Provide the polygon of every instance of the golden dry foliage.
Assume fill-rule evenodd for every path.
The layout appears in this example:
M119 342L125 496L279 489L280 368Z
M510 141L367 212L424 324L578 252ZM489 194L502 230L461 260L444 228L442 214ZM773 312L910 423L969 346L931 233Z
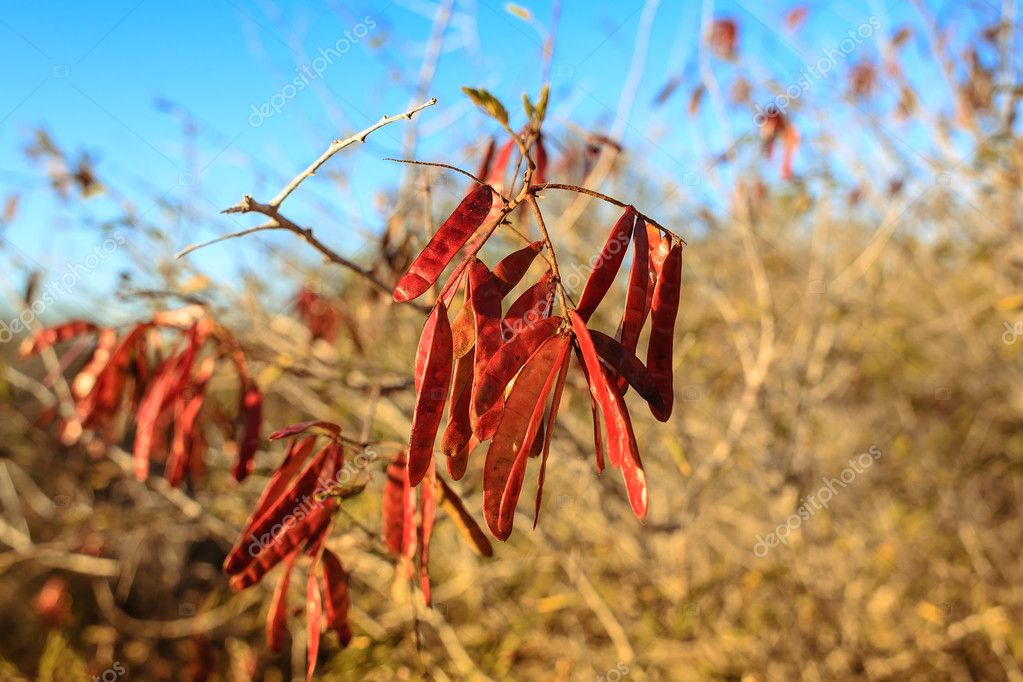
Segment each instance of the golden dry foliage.
M997 135L977 135L968 164L938 155L933 174L770 180L754 127L745 144L754 152L719 206L679 195L677 177L661 185L628 170L631 150L597 131L566 135L546 174L628 195L638 208L659 206L657 217L687 237L680 318L674 347L674 412L659 424L631 390L627 395L649 489L649 515L635 519L622 481L593 471L593 423L585 383L569 372L544 481L544 508L538 528L531 530L532 504L521 504L518 529L492 556L445 492L430 551L431 607L410 560L382 523L389 466L406 446L414 406L410 360L414 357L423 315L412 306L393 306L389 290L464 192L434 167L388 199L396 207L379 242L358 256L365 270L307 239L340 268L295 276L291 309L265 305L266 289L257 279L239 291L200 289L186 263L165 264L164 291L133 292L150 314L176 300L200 299L231 330L263 395L267 432L296 422L324 420L342 425L348 460L354 467L326 546L347 573L351 638L346 648L324 631L316 675L323 680L1023 680L1023 244L1020 242L1023 139L1012 121ZM284 449L263 440L251 475L239 485L229 474L238 447L211 428L203 481L135 480L131 454L86 433L71 447L49 421L61 396L58 376L73 376L89 355L55 365L58 356L42 351L30 363L17 360L8 345L0 405L0 678L283 680L305 674L307 636L303 618L273 618L273 641L285 643L279 653L263 645L266 619L281 567L253 588L234 594L220 568ZM548 197L564 282L603 240L618 211L576 194ZM955 106L962 130L979 132L999 113L986 82L964 89ZM508 214L509 225L480 256L489 264L540 235L524 211ZM452 487L479 522L484 446L469 455L470 467ZM205 391L213 412L237 410L237 375L215 371ZM613 335L627 294L616 285L589 324ZM850 89L865 100L897 69L857 66ZM714 27L714 54L737 60L740 32ZM304 565L289 580L291 605L303 605ZM531 501L536 489L537 462L529 461L522 497ZM802 140L805 149L827 148L839 130ZM247 197L235 212L278 210ZM894 117L913 94L901 80ZM739 145L721 163L744 163ZM977 55L967 55L962 65L977 73ZM75 184L51 178L62 196ZM90 186L115 187L110 178L92 178ZM41 152L61 156L48 137ZM418 194L431 187L433 208Z

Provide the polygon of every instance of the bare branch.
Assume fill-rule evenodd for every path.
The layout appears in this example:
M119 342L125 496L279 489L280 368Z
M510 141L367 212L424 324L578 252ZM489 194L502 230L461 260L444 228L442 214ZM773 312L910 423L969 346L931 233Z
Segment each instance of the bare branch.
M438 101L435 97L410 109L403 114L382 117L377 123L347 138L334 140L319 158L318 158L303 171L289 182L277 195L268 202L269 205L276 208L306 179L312 176L335 154L346 147L357 142L363 143L368 136L375 131L393 122L403 119L411 120L413 115L426 108L432 106Z

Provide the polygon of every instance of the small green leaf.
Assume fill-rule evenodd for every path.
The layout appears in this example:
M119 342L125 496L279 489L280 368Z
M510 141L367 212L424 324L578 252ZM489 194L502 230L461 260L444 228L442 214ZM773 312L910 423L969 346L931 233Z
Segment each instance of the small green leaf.
M533 119L535 115L536 111L535 107L530 100L527 93L523 93L522 98L523 102L523 106L528 118Z
M542 122L545 118L547 109L550 88L548 83L541 88L536 106L536 117L538 122Z
M507 125L509 120L507 110L499 100L486 90L481 88L477 88L463 87L462 90L476 105L500 122Z

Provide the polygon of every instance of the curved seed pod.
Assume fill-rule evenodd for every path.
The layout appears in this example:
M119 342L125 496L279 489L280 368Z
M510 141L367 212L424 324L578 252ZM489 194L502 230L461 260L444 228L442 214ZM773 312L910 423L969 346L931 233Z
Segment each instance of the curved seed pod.
M511 158L515 143L513 139L509 139L500 148L493 166L491 167L488 181L499 189L503 189Z
M521 489L529 450L538 431L548 396L569 348L568 336L555 336L547 340L527 362L517 379L506 401L503 416L488 451L484 468L483 489L484 517L493 535L505 541L511 533L515 509Z
M548 164L548 159L546 149L544 143L542 134L538 134L536 139L535 154L535 160L536 168L533 178L534 184L542 184L546 183L546 171Z
M595 396L594 385L590 380L581 349L577 345L575 351L577 359L588 388L588 395L591 407L595 450L595 463L598 474L602 473L605 467L605 454L604 439L603 435L604 431L601 421L600 409Z
M542 492L545 479L545 472L554 428L566 379L569 362L569 358L566 353L561 363L553 390L547 420L547 425L544 434L542 449L542 456L538 478L537 490L535 500L533 529L535 529L538 521L542 498Z
M512 303L504 317L501 324L504 340L508 341L521 332L541 320L549 317L552 309L555 290L555 284L552 273L548 270L537 283L527 289Z
M504 391L511 380L544 341L554 334L563 321L561 317L552 317L540 321L524 330L502 346L494 355L483 372L474 383L473 403L469 412L474 433L481 441L490 438L496 429L502 412Z
M507 296L521 280L543 247L543 240L532 242L532 243L510 254L501 260L493 269L493 274L498 283L502 297Z
M135 326L119 343L107 363L102 367L94 367L95 374L87 374L84 368L75 379L75 391L83 396L76 403L76 413L85 428L95 426L118 409L122 403L128 375L134 357L144 355L146 344L146 331L151 328L147 322ZM143 377L139 377L136 385L143 385ZM136 367L142 367L145 363L137 362Z
M223 570L229 575L239 572L247 564L271 547L280 544L280 539L288 535L288 529L284 527L284 519L297 509L304 509L315 491L318 477L330 452L326 447L320 450L302 469L277 498L267 505L266 510L247 530L247 534L240 538L225 560ZM251 549L258 549L257 555L252 553ZM277 533L272 530L278 528Z
M674 338L674 328L680 301L682 269L682 250L680 244L673 244L664 261L654 290L651 314L651 332L648 344L647 365L661 395L662 406L656 406L651 402L651 411L657 420L666 421L671 416L673 401L673 362L672 353Z
M463 357L475 345L475 320L472 307L469 300L469 288L466 287L463 305L451 323L453 346L453 358L457 360Z
M440 228L423 251L416 258L394 288L393 299L399 302L406 302L414 299L423 294L437 279L451 260L480 226L490 211L493 200L493 192L488 185L477 185L461 202Z
M470 387L469 403L466 407L467 413L477 386L482 377L491 358L502 345L502 296L497 281L485 264L477 259L470 268L469 279L470 299L475 318L475 328L476 346L474 352L473 377Z
M452 344L451 331L443 302L438 301L427 322L422 335L417 353L417 368L416 379L417 397L413 417L408 458L409 478L411 486L417 486L432 465L434 444L448 393L452 370Z
M465 472L473 434L470 419L471 398L475 358L474 349L470 349L468 353L457 360L454 371L448 415L448 422L441 439L441 447L446 457L448 469L454 480L459 480Z
M316 574L316 561L310 568L307 583L306 613L307 629L307 682L311 682L318 659L321 629L321 623L323 611L322 599Z
M196 430L197 419L203 405L206 386L213 373L215 362L211 356L203 360L187 395L183 393L175 403L174 426L171 449L165 467L164 475L171 486L177 486L184 478L187 466L191 459L190 455L196 444L195 440L199 435Z
M258 521L267 513L271 506L285 491L301 468L312 451L316 441L316 436L306 436L300 439L294 438L290 444L283 461L276 471L272 474L251 515L247 521L241 536L247 537L252 533Z
M384 533L389 552L396 558L405 554L413 522L414 507L413 492L408 481L408 470L404 453L399 453L387 468L387 478L384 489L383 502Z
M437 480L441 507L450 517L458 530L480 556L491 557L493 554L493 549L489 540L476 521L468 511L456 492L449 487L439 476Z
M232 475L236 481L241 482L251 473L254 462L254 457L259 445L259 434L262 421L262 394L255 382L250 380L248 385L245 389L241 401L241 412L244 416L244 423L242 435L240 439L237 458L232 469Z
M134 472L137 480L145 480L149 473L150 457L154 444L159 421L168 405L175 395L175 389L181 381L180 369L184 362L184 354L167 359L157 371L157 375L149 387L139 406L133 452L134 456Z
M454 268L441 290L439 298L445 305L450 308L455 296L465 281L467 273L472 257L465 257ZM474 248L471 242L467 249L471 254Z
M502 304L502 297L496 280L485 264L477 258L470 267L469 280L470 301L475 319L475 337L476 341L475 356L476 375L478 376L502 343Z
M610 289L624 259L637 219L637 215L633 207L629 206L614 226L594 264L580 296L576 311L584 322L588 320Z
M621 446L616 441L614 424L617 417L615 407L611 397L612 389L603 370L590 333L582 319L575 311L568 311L576 341L582 360L586 379L592 396L596 402L603 419L607 437L607 447L610 464L614 467L620 466Z
M631 505L635 514L641 518L647 513L647 495L646 482L630 417L622 397L610 383L607 371L601 366L589 331L578 315L569 311L578 344L582 354L587 373L587 378L605 419L609 458L613 466L622 468Z
M648 314L652 305L653 293L665 259L671 247L671 242L669 237L661 235L659 230L651 226L647 227L649 250L649 265L650 269L646 307Z
M618 338L623 346L634 353L637 346L642 328L648 315L647 304L647 293L650 286L649 250L648 233L645 224L638 217L633 232L634 256L630 272L627 295Z
M74 320L41 330L33 336L24 340L19 348L19 352L22 358L26 358L44 349L87 333L97 332L101 329L95 324L82 320Z
M324 533L337 509L337 502L332 498L327 498L324 502L314 507L307 513L300 509L295 514L296 518L304 514L303 518L272 541L267 544L236 573L228 580L232 590L241 591L259 582L263 576L310 538L317 538Z
M426 478L426 483L422 488L420 521L418 532L419 573L420 585L427 605L431 604L430 595L430 583L428 567L429 563L429 549L436 512L437 501L436 496L436 470L431 469Z
M348 574L337 557L329 550L324 550L322 556L324 593L326 597L324 603L327 626L337 633L342 648L348 645L352 637L352 632L348 618L350 603L348 588Z
M608 419L608 435L614 449L616 444L622 450L618 458L626 485L627 494L634 513L638 518L644 518L647 512L648 504L647 486L635 436L630 417L621 395L612 389L609 393L613 406L613 419Z
M276 585L271 601L267 620L266 635L266 641L269 648L274 651L281 651L287 630L286 624L287 618L287 593L289 588L291 572L298 552L294 551L284 561L284 569Z
M656 409L663 409L663 402L658 386L649 370L636 355L610 336L596 330L589 330L591 338L599 357L614 371L608 374L612 377L619 376L636 389L640 396ZM610 386L618 393L622 393L613 379Z

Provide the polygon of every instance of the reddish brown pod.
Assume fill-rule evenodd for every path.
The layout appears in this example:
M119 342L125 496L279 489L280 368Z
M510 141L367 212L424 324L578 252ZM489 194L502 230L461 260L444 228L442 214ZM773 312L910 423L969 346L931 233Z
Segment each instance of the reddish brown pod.
M680 244L673 244L670 249L661 267L652 297L651 328L647 357L647 367L656 385L660 398L660 403L650 402L651 410L656 418L664 422L671 416L673 400L673 360L674 328L680 304L682 269L682 249Z
M438 302L431 313L422 334L417 352L415 377L416 401L413 415L408 458L410 485L417 486L433 464L434 445L443 413L451 378L453 354L451 329L443 302Z
M164 476L175 486L202 473L207 440L206 430L212 426L224 427L225 423L209 418L205 397L206 387L226 357L230 359L239 380L238 434L226 429L223 435L230 442L236 442L237 455L233 470L236 480L243 480L251 469L253 458L259 446L262 421L262 397L259 387L249 377L245 359L234 337L199 305L158 312L149 320L138 323L121 336L115 329L101 328L89 322L75 321L42 330L22 343L21 354L28 358L45 350L56 352L59 345L69 341L86 344L90 335L98 337L88 361L70 382L74 408L74 420L62 415L62 437L68 445L78 442L86 430L113 442L124 436L119 415L134 416L135 426L133 449L135 475L142 480L149 476L152 465L162 465ZM78 351L72 348L66 360L70 362ZM165 335L161 344L157 332Z
M393 296L395 301L406 302L419 297L434 283L454 256L467 242L489 213L493 202L493 192L489 186L480 184L476 186L461 202L455 210L445 221L422 252L416 258L394 288Z

